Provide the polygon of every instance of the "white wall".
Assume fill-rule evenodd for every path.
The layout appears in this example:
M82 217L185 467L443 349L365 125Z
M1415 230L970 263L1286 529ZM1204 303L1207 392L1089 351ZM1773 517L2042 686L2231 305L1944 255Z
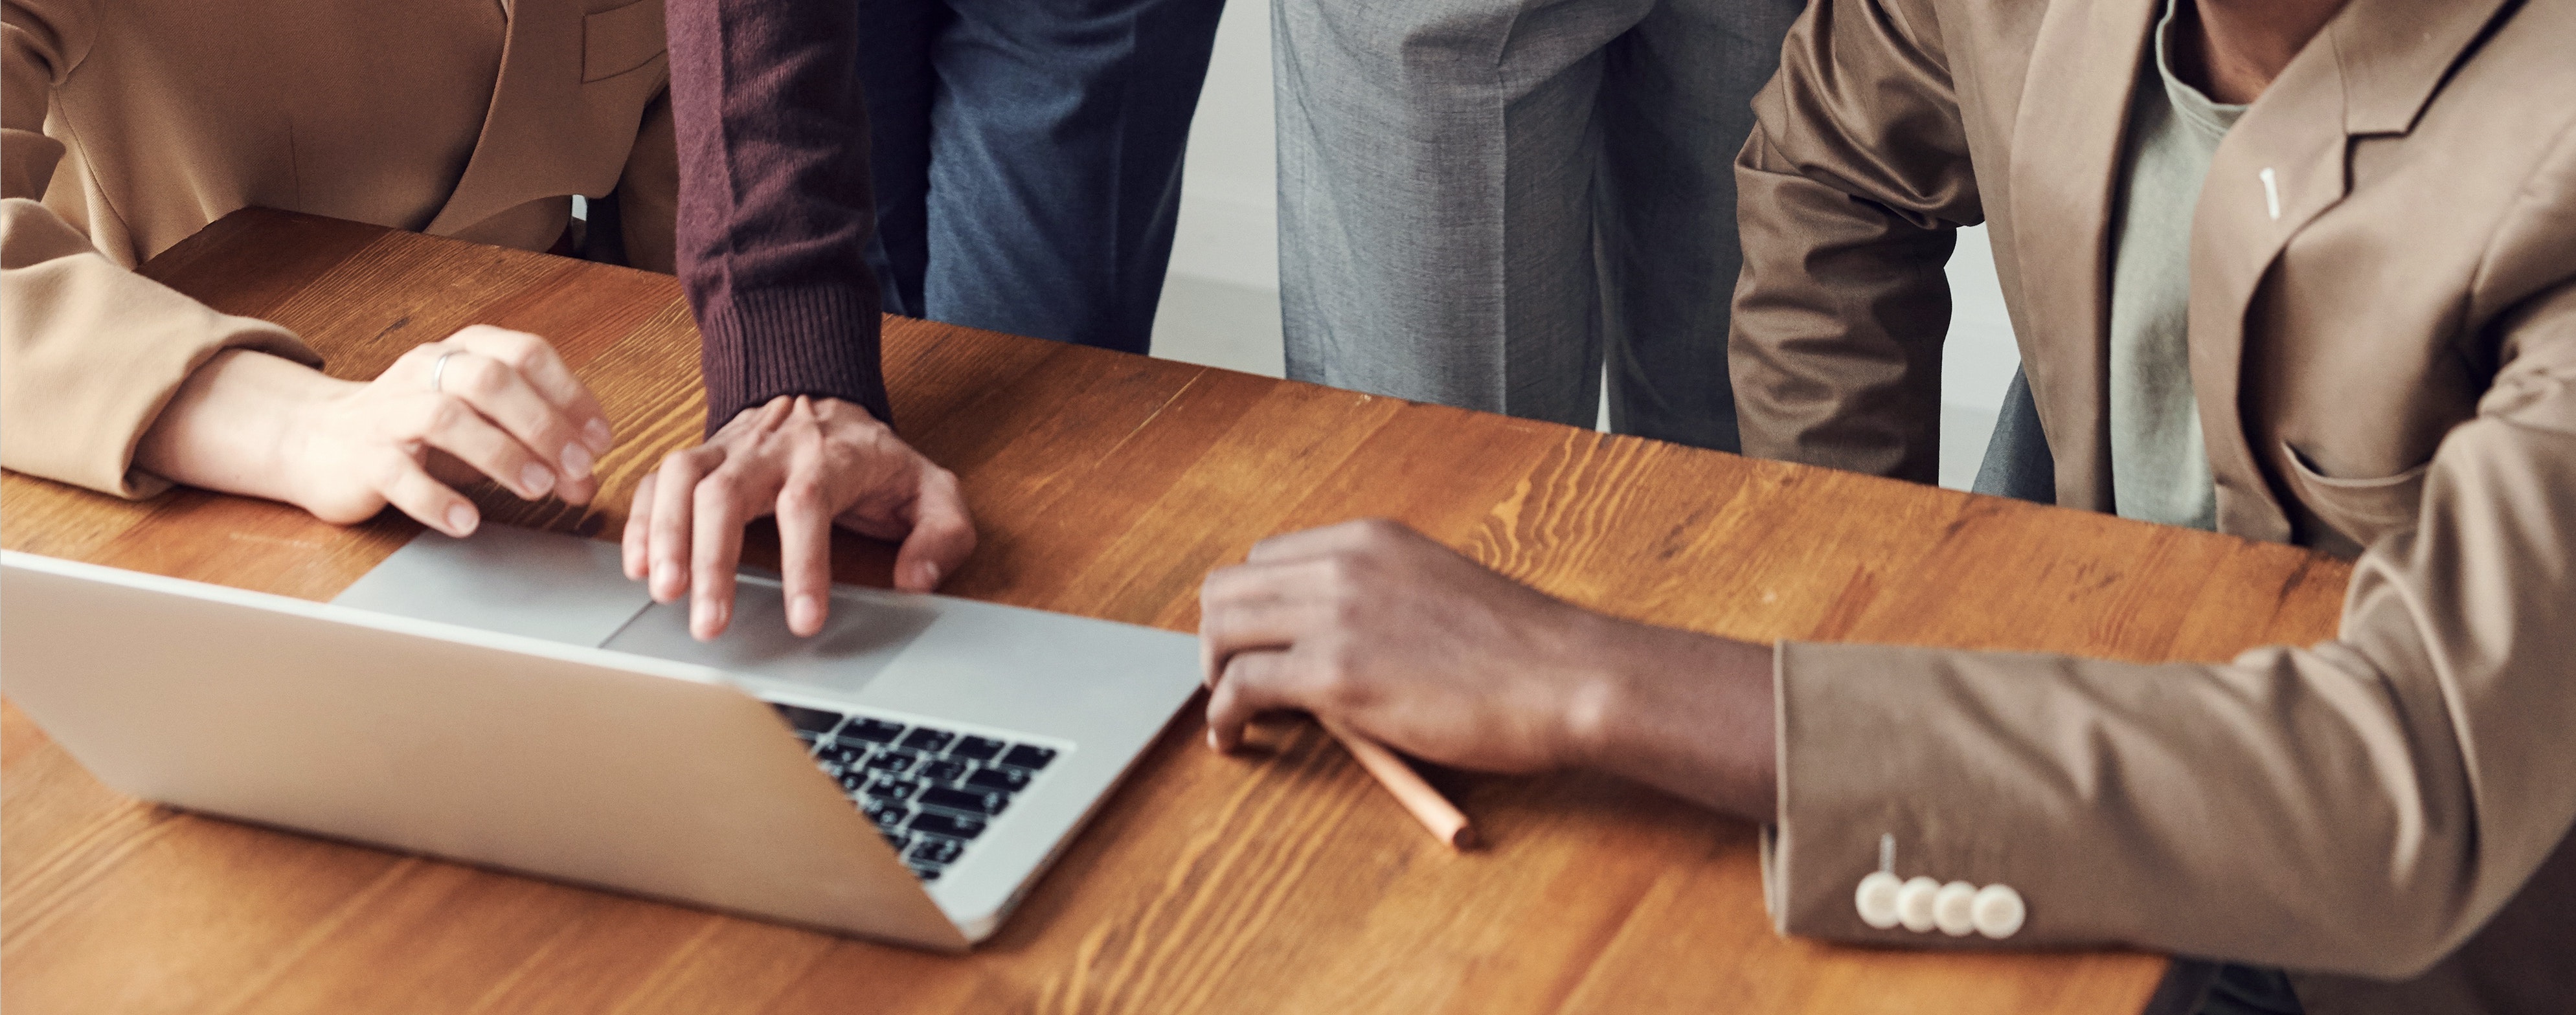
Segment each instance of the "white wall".
M1250 0L1234 0L1221 17L1211 68L1192 128L1173 265L1175 275L1273 291L1277 289L1274 110L1271 96L1269 4Z
M1274 115L1271 97L1268 3L1234 0L1222 16L1208 81L1193 126L1173 260L1154 339L1156 355L1275 375L1281 372L1277 292ZM1964 230L1950 268L1955 308L1945 359L1942 482L1963 488L1972 478L2017 358L1982 228Z

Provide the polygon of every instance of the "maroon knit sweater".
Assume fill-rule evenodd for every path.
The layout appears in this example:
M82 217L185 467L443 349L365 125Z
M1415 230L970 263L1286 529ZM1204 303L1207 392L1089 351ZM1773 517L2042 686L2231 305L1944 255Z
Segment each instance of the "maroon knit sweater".
M702 333L702 364L711 433L744 409L790 394L837 397L891 421L880 363L879 291L863 256L874 226L865 110L855 71L859 5L849 0L667 0L672 105L680 157L677 268Z

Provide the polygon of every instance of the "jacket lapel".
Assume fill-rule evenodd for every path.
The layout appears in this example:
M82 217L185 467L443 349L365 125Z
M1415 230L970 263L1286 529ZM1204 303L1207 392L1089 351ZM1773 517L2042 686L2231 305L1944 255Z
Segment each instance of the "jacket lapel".
M2252 448L2240 407L2249 311L2265 275L2301 228L2342 199L2347 192L2346 155L2350 134L2405 132L2458 56L2504 0L2418 5L2402 0L2354 0L2284 70L2228 134L2213 157L2192 222L2190 356L2196 398L2217 489L2219 530L2248 538L2286 543L2292 535L2286 515L2259 467L2261 449Z
M2111 507L2107 420L2107 234L2127 112L2152 18L2161 0L2058 0L2043 15L2016 116L2008 171L2023 311L2033 333L2022 337L2025 369L2056 463L2058 503L2101 511Z
M568 156L585 142L566 114L580 108L584 12L578 0L509 0L504 6L509 22L499 73L483 127L459 183L425 231L449 236L536 196L580 193L573 176L577 161Z

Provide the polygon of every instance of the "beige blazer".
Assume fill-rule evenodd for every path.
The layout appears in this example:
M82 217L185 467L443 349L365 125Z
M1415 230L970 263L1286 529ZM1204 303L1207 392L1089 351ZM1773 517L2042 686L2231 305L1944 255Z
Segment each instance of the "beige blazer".
M0 320L0 467L130 496L150 495L168 484L132 468L133 448L185 377L221 349L243 346L315 363L300 340L274 324L219 314L130 270L225 214L255 204L534 250L549 249L566 237L571 195L615 198L628 261L670 271L677 179L660 0L0 0Z
M1787 932L1909 946L1994 946L1982 936L1873 929L1856 914L1855 884L1879 866L1879 836L1895 836L1898 875L2016 887L2028 916L2007 947L2118 944L2291 967L2312 1011L2569 1011L2576 984L2576 855L2576 465L2576 0L2352 0L2243 117L2218 149L2192 222L2191 366L2224 532L2359 556L2338 639L2314 646L2261 648L2224 663L2160 665L1871 646L1784 645L1780 653L1781 811L1772 853L1774 915ZM1985 221L2066 506L2111 508L2106 429L2107 236L2127 106L2159 0L1818 0L1793 31L1737 167L1746 262L1737 293L1731 354L1747 452L1926 481L1933 479L1951 227Z

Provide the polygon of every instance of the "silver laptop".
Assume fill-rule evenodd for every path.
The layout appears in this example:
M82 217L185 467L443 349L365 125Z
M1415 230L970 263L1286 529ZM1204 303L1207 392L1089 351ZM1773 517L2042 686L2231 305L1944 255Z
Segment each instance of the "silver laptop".
M788 633L776 581L746 574L727 635L707 645L687 636L685 602L661 607L621 574L615 545L489 525L468 541L426 532L327 605L19 553L0 554L0 689L106 784L138 797L204 812L823 929L957 951L987 937L1198 685L1197 645L1188 635L940 596L836 587L828 627L812 640Z

